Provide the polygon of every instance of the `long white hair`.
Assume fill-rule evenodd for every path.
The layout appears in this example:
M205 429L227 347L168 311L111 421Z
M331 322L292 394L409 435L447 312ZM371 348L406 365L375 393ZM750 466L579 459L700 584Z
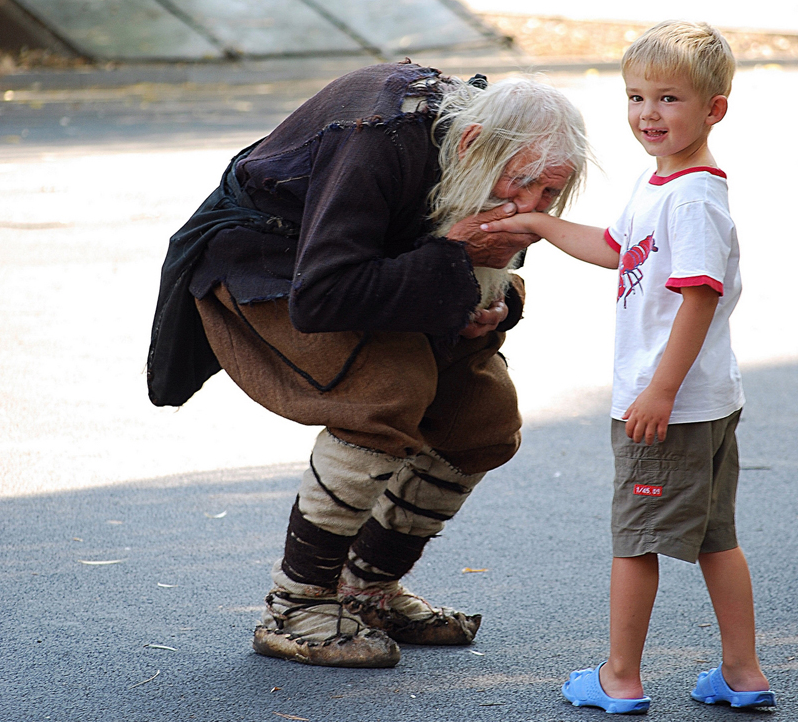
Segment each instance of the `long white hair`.
M434 137L441 138L439 157L442 180L430 190L429 203L436 234L443 236L457 221L503 203L506 199L492 198L492 191L504 173L509 162L523 151L532 150L530 165L518 169L519 177L533 178L541 175L546 168L569 165L574 170L561 192L553 202L550 212L559 217L583 185L590 151L581 114L560 91L530 76L504 78L483 90L466 83L455 83L443 96L433 128ZM465 132L475 123L481 127L480 133L461 157L460 142ZM483 303L487 291L483 286Z
M465 83L459 83L443 95L433 129L437 137L444 131L440 146L441 181L430 192L431 218L438 223L453 213L460 220L490 207L491 192L511 160L522 151L535 149L535 160L526 168L518 170L526 177L538 177L546 167L569 165L575 170L550 211L559 216L583 184L589 153L582 115L560 91L530 76L504 78L483 90ZM473 124L481 125L481 132L461 159L459 151L460 140L464 132Z

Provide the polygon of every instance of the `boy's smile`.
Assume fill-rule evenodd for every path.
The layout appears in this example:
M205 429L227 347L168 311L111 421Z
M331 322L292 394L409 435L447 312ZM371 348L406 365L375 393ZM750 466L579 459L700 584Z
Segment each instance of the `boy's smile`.
M629 124L635 136L649 154L657 158L657 172L661 175L668 175L684 169L701 165L715 165L707 146L707 138L712 125L722 118L726 108L726 98L718 95L706 101L693 87L689 79L685 75L663 78L648 78L642 70L629 70L626 74Z

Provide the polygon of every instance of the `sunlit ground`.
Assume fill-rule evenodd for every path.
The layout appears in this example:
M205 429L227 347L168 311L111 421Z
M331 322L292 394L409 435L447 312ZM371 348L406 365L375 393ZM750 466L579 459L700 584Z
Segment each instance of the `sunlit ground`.
M220 373L180 411L153 408L147 398L144 368L160 268L168 239L214 187L229 157L244 143L239 139L221 138L218 147L134 150L110 146L0 155L0 495L24 494L199 471L285 464L304 465L316 430L300 427L263 411ZM798 72L773 67L741 71L736 78L729 116L712 132L711 149L729 177L731 202L741 241L744 293L733 319L733 342L743 369L798 359L798 339L793 275L798 261L798 246L793 221L793 145L785 140L787 124L798 108ZM542 243L530 250L524 274L528 291L526 318L509 336L506 349L526 420L532 423L606 408L611 374L616 274L577 263ZM653 165L626 127L624 94L620 77L613 74L551 77L583 111L601 171L592 167L586 192L568 217L606 227L621 212L636 176Z
M653 24L666 19L681 19L708 22L720 28L750 28L789 31L798 31L798 6L778 0L762 0L754 5L749 3L718 3L713 0L670 0L666 6L637 2L633 0L615 0L600 4L590 0L562 0L555 5L544 7L537 5L532 7L528 0L465 0L465 4L476 13L500 13L504 12L522 14L534 13L541 16L557 16L578 20L624 20Z

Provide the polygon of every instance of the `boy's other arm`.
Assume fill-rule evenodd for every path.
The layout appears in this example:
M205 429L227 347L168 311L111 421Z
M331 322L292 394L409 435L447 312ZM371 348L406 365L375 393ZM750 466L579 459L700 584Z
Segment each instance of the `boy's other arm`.
M719 300L718 292L706 285L681 288L682 303L675 317L666 348L649 385L628 408L623 417L626 422L626 435L637 443L643 440L650 446L656 437L664 442L676 394L698 355L704 342Z
M580 260L607 268L618 269L619 253L611 248L604 239L604 229L570 222L541 212L521 214L484 224L480 228L489 232L532 233L537 234L564 252Z

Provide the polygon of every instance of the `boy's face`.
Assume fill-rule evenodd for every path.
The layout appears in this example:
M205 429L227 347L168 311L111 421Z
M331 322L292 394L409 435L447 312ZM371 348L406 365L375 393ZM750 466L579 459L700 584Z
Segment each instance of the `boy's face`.
M714 98L709 100L699 94L686 76L647 78L643 69L629 69L625 76L628 101L628 121L635 136L648 153L657 158L657 172L671 173L701 164L704 156L708 151L706 147L709 130L717 120L712 112Z

